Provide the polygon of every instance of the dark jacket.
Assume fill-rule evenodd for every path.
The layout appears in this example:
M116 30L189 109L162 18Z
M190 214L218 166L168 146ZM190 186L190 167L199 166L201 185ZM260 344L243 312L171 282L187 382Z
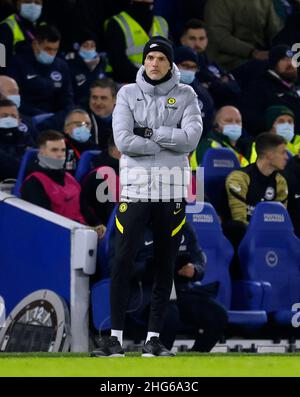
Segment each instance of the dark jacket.
M43 65L37 61L31 47L15 56L8 70L8 75L14 78L19 85L22 97L22 101L20 110L23 114L31 116L37 115L43 113L51 113L66 112L74 105L73 100L73 92L71 83L70 72L67 64L63 59L56 57L52 65Z
M202 84L206 87L213 98L216 108L219 108L226 105L234 105L237 101L241 92L239 85L232 75L224 70L220 66L215 63L209 61L207 56L205 53L199 55L198 60L199 68L199 72L197 73L197 77ZM221 79L226 76L229 79L226 82Z
M110 216L115 206L115 202L110 202L100 203L97 199L97 190L99 186L103 181L103 179L96 178L97 170L98 168L103 166L112 168L115 171L116 175L119 175L119 161L115 159L109 155L108 151L103 151L97 158L94 162L93 167L94 167L93 171L88 174L82 181L82 187L80 200L82 212L89 225L98 225L102 224L107 225Z
M271 70L268 70L258 79L248 86L247 90L245 91L241 100L240 108L243 118L243 123L248 133L255 136L262 132L264 132L266 128L265 121L265 112L268 107L274 105L284 105L293 111L295 115L295 130L300 132L300 96L295 85L291 84L290 86Z
M27 129L22 129L22 124L19 129L0 129L0 180L11 178L17 178L19 168L22 157L27 147L31 147L35 145Z
M65 167L66 171L67 171L74 175L75 172L81 155L84 151L91 150L99 150L99 147L93 142L91 138L86 142L79 142L75 140L68 135L64 133L65 140L66 146L66 160Z
M288 197L288 211L294 226L295 232L298 237L300 237L300 160L298 156L295 156L289 161L285 170L285 175L288 185L289 194Z
M65 57L69 67L72 81L72 85L74 94L74 100L76 104L82 104L89 99L89 88L92 82L98 79L101 79L105 77L105 66L106 62L104 57L100 57L100 60L98 64L95 69L91 71L81 56L76 53L70 53Z
M198 97L199 106L201 110L201 114L203 122L203 136L205 137L207 133L211 130L212 127L215 114L215 108L214 101L210 93L198 79L197 78L192 82L191 86L195 91Z

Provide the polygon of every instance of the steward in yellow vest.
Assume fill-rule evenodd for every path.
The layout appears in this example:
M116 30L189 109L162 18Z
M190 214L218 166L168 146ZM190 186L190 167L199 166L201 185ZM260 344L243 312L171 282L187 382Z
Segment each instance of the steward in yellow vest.
M133 1L133 2L127 13L124 11L112 17L105 22L106 40L106 44L110 67L106 72L112 72L114 79L121 83L126 83L135 81L137 71L142 64L143 49L145 44L149 41L150 37L159 36L168 37L168 25L165 19L159 16L154 16L151 8L151 4L147 3Z

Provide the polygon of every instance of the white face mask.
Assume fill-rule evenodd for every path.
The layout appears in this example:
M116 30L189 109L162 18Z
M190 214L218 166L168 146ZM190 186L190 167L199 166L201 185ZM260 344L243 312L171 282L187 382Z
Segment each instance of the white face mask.
M0 128L6 129L17 128L19 124L18 120L16 118L10 116L6 117L0 118Z
M242 134L242 129L241 125L235 124L228 124L223 127L223 134L227 136L230 140L235 142L239 139Z
M42 10L42 5L37 4L33 3L23 3L25 4L21 4L20 13L20 14L23 18L28 20L33 23L37 21L41 14Z
M294 136L294 124L292 124L285 122L286 123L282 123L278 124L275 126L276 134L282 136L287 142L291 142Z

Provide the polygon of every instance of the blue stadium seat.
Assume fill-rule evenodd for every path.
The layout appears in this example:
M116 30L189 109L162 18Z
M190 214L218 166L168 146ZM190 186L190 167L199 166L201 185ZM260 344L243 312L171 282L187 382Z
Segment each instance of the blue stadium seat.
M43 122L49 118L55 115L53 114L55 113L42 113L44 114L40 114L32 117L32 122L34 126L39 126L37 125Z
M300 239L295 236L292 224L289 215L284 206L280 203L271 202L269 203L260 203L257 205L248 228L246 234L239 247L239 255L244 279L252 280L260 280L270 283L271 287L266 295L263 305L268 314L270 320L280 325L286 325L291 324L291 319L294 313L292 311L292 305L300 301Z
M204 167L204 182L205 194L208 198L211 203L217 211L222 207L221 200L223 199L225 191L225 181L228 174L236 169L240 168L239 162L236 156L232 150L226 148L222 148L218 149L210 148L205 153L203 158L202 167Z
M95 158L101 153L101 151L95 150L87 150L82 153L79 160L76 170L75 175L75 177L78 182L82 182L83 178L91 171L93 167L92 163Z
M110 309L110 286L111 282L110 278L106 278L94 284L91 290L91 299L92 319L94 327L99 331L111 328Z
M20 166L16 182L13 188L12 193L16 196L20 198L21 196L20 190L26 175L26 170L29 164L33 162L37 159L37 155L38 151L37 149L27 149L23 156Z
M229 324L245 325L251 327L259 327L267 323L267 316L265 311L261 309L263 288L260 282L239 282L239 289L244 292L243 298L236 310L232 310L232 288L229 270L229 266L233 255L233 248L223 234L218 216L212 205L208 203L203 203L203 210L199 213L190 213L194 205L187 205L187 219L195 228L198 238L199 243L207 259L207 265L205 275L202 281L203 285L218 281L219 283L219 293L216 299L228 309Z

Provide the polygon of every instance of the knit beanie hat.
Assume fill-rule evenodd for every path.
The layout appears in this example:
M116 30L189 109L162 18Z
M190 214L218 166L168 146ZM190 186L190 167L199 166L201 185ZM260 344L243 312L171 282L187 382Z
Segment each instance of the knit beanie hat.
M177 65L185 61L191 61L196 63L197 65L198 63L198 59L197 55L190 47L186 46L180 46L175 49L174 56L174 61Z
M282 59L287 57L292 58L294 54L290 47L286 45L278 45L272 48L271 49L269 55L269 67L270 69L274 69L279 61Z
M154 36L146 43L143 52L143 64L148 53L152 52L153 51L157 51L161 52L166 56L170 63L170 64L172 68L174 57L174 53L171 41L161 36Z
M281 105L274 105L276 106L271 106L267 108L266 113L266 127L267 131L271 130L274 123L279 116L284 115L290 115L295 120L295 116L292 110L285 106Z

